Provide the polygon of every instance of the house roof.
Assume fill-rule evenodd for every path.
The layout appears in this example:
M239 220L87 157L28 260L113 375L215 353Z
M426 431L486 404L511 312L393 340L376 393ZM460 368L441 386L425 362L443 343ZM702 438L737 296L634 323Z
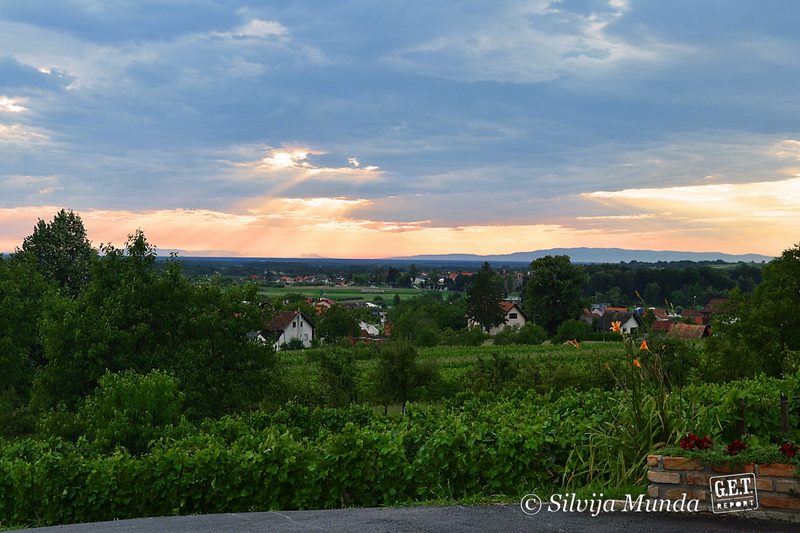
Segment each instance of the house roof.
M611 330L612 322L618 321L624 324L633 317L637 323L641 325L641 318L636 314L626 310L624 311L611 311L607 310L599 319L596 325L601 331Z
M660 308L652 308L651 311L652 311L654 316L659 320L664 320L668 319L668 313L666 309Z
M706 314L710 314L719 312L721 307L729 300L726 298L711 298L702 311L702 312Z
M704 337L708 335L708 326L700 324L673 323L667 334L670 337L676 337L685 339L700 338Z
M517 303L509 301L501 301L499 304L504 313L504 314L508 314L512 309L516 308L518 313L522 315L523 318L527 319L526 315L522 310Z
M666 333L670 330L673 323L668 320L655 320L651 326L651 330L654 332Z
M314 327L312 321L302 312L298 310L292 311L284 311L277 314L268 325L265 331L274 332L283 332L292 322L299 315L305 318L312 328Z

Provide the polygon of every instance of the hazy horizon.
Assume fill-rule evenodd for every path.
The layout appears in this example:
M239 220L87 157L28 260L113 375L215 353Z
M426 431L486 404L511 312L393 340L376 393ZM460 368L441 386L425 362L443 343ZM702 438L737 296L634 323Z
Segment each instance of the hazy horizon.
M493 255L552 248L605 247L775 256L795 243L800 220L800 114L796 93L800 74L800 38L796 30L800 4L787 1L763 5L746 1L714 3L611 0L513 1L449 5L411 0L403 3L242 1L111 3L48 1L0 5L0 249L14 250L40 218L48 220L62 207L79 212L94 243L120 243L139 227L158 248L234 256L375 258L454 253Z

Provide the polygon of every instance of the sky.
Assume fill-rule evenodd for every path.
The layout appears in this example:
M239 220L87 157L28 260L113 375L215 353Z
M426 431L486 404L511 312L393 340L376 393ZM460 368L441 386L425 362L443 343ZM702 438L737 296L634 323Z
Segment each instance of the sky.
M183 255L372 258L442 253L497 254L560 247L606 247L776 255L797 243L800 217L800 3L795 1L491 0L433 1L427 0L250 1L204 0L0 0L0 251L13 251L40 218L48 220L62 207L78 211L93 243L121 243L138 228L160 249L180 249Z

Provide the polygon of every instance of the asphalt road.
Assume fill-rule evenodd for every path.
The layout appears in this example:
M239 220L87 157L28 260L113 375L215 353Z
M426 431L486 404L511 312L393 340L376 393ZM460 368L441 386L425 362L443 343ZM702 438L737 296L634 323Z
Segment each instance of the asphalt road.
M622 512L602 513L595 517L585 513L544 512L534 516L527 516L515 505L470 506L350 509L226 514L151 518L68 525L33 529L27 531L68 533L189 532L195 533L224 531L237 533L271 531L289 532L324 531L370 532L473 532L499 531L506 532L527 531L573 532L582 531L617 533L621 531L651 533L686 531L721 532L755 531L774 532L800 530L797 524L747 518L745 513L739 513L735 516L706 514L677 514L673 513L653 514Z

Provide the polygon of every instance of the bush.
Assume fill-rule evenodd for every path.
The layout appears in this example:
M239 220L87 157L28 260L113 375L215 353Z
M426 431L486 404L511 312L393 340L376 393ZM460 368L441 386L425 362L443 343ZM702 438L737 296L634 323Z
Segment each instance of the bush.
M662 336L649 336L648 341L650 350L659 354L666 377L671 387L680 387L688 383L693 370L697 369L701 360L697 344L681 339Z
M144 376L131 371L116 374L107 373L100 378L98 387L93 395L87 398L79 413L79 418L85 425L87 438L103 450L109 451L118 446L123 446L132 454L142 453L148 449L148 443L159 436L164 427L178 423L181 417L184 395L180 392L177 379L161 371L154 371Z
M440 343L441 345L450 346L480 346L488 337L485 333L478 328L466 328L458 330L454 330L449 328L441 331Z
M400 404L404 411L407 401L420 397L424 397L425 388L434 384L438 379L438 370L432 361L426 361L424 365L419 363L417 349L407 341L397 341L384 345L381 350L374 378L376 398L387 408L390 403L396 402Z
M518 365L510 356L493 353L491 359L484 359L479 356L474 370L468 374L469 382L468 387L477 392L485 391L498 392L504 389L518 374Z
M505 327L492 337L494 345L506 345L517 344L517 338L519 327L515 326L510 327Z
M354 350L336 348L338 349L320 350L315 353L309 358L320 366L320 379L323 385L326 404L335 407L348 405L356 400L358 370L355 363Z
M584 341L592 334L591 326L582 320L567 320L560 325L552 339L554 343L562 343L571 340Z
M23 435L32 433L34 428L34 421L25 405L20 405L13 391L5 390L7 391L0 390L0 438L11 438L19 435Z
M516 340L516 344L535 345L542 344L548 337L546 330L540 326L532 322L528 322L520 328Z
M291 351L302 350L305 348L304 344L302 340L298 338L291 338L288 343L286 342L281 344L280 348L285 351L286 350Z

